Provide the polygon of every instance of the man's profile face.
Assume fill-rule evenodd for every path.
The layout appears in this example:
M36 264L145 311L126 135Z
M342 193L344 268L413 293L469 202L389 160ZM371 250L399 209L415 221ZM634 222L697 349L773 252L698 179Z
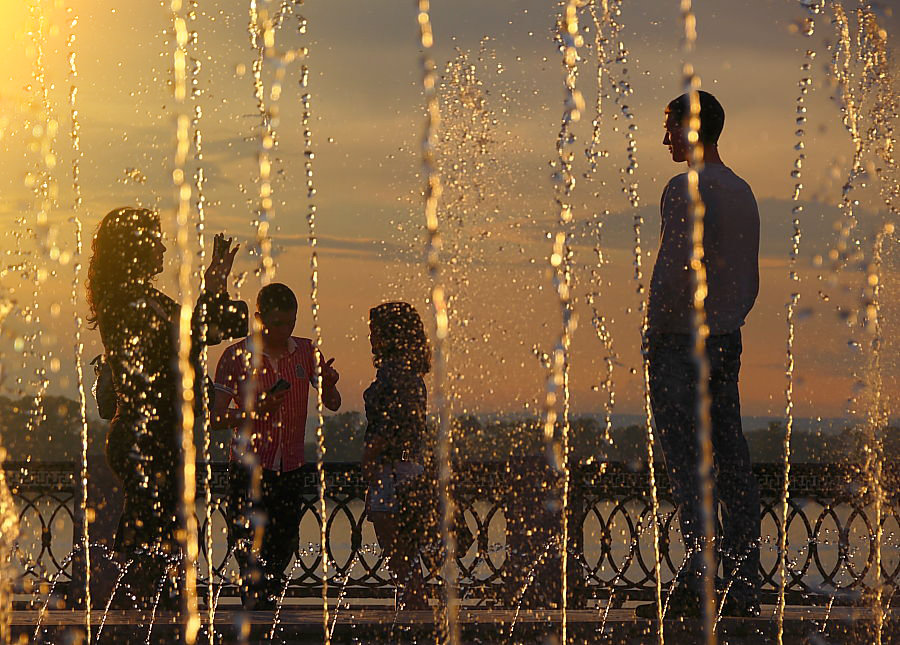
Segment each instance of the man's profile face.
M688 160L688 145L686 132L680 120L672 113L667 111L665 115L665 135L663 141L663 145L667 146L674 161L680 163Z
M264 314L258 313L256 314L263 326L263 334L270 340L277 344L286 342L292 335L296 322L297 310L282 310L276 309Z

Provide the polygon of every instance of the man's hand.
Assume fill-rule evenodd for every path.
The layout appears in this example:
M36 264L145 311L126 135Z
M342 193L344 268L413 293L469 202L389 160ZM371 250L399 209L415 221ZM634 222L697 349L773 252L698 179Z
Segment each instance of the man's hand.
M327 408L332 411L337 411L341 405L341 397L336 385L340 377L339 373L332 366L334 358L325 361L324 357L320 352L319 357L319 367L322 385L322 401Z
M319 366L323 385L326 388L334 387L339 380L340 376L336 369L331 366L336 358L332 358L325 362L324 356L320 354Z
M216 430L240 428L246 419L248 414L238 408L228 408L232 398L219 396L215 400L215 405L210 422L211 429ZM253 418L264 419L270 415L276 413L284 403L287 394L287 390L274 393L264 393L257 399L252 416Z
M264 393L257 399L255 411L258 416L263 418L278 411L284 403L288 390L283 390L275 393Z

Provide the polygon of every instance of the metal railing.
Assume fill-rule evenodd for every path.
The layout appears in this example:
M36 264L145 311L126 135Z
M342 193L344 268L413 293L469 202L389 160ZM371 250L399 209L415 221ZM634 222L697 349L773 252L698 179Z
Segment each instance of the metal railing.
M458 554L460 596L468 602L485 604L550 603L559 590L559 502L554 481L538 458L507 461L457 464L454 494L474 540L467 550ZM794 604L858 603L875 585L875 530L871 500L855 468L832 464L792 464L788 529L788 600ZM579 465L572 470L567 511L570 524L569 586L574 604L593 598L633 599L651 597L655 581L648 473L618 463ZM29 464L8 462L3 465L19 513L20 533L16 556L19 592L40 589L40 583L56 580L59 588L78 585L77 556L81 521L78 463ZM329 592L354 597L385 597L393 594L393 585L364 508L366 485L356 463L326 464L327 515L326 530L329 559ZM287 596L315 596L321 592L321 555L316 544L320 522L316 500L317 479L312 466L308 466L300 502L303 506L301 540L314 542L302 547L288 575ZM754 468L761 492L763 594L772 599L778 587L779 501L783 471L780 464L757 464ZM882 510L883 535L880 580L885 597L900 598L900 509L898 464L890 463L884 470L883 490L890 491ZM214 584L226 595L236 594L236 565L223 543L228 465L214 463L211 483L213 528L218 542L213 554ZM682 564L683 550L665 475L658 467L661 534L659 553L664 584L669 584ZM198 492L203 490L203 468L199 468ZM197 516L206 518L201 498ZM103 513L116 513L115 503Z

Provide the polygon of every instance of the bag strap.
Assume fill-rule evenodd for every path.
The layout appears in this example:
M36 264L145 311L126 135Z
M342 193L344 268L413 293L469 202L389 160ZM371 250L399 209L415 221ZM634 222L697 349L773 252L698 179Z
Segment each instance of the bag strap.
M160 317L162 317L167 323L172 324L172 320L170 318L168 314L159 302L152 298L147 298L148 303Z

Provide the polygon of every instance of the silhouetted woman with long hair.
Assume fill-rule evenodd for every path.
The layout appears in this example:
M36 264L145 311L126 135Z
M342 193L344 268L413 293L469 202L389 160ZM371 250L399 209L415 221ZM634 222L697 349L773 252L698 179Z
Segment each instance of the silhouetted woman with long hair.
M370 310L370 338L376 377L364 394L367 424L363 460L363 474L369 484L367 495L368 518L373 522L378 540L397 582L397 606L401 609L424 609L428 607L419 555L433 530L438 501L434 495L434 486L424 468L430 449L426 426L427 393L423 376L430 371L431 353L422 322L416 310L406 302L387 302Z
M129 594L138 608L152 605L179 553L177 542L181 448L181 376L178 369L178 333L180 306L153 286L153 280L163 269L164 247L158 213L147 209L121 208L109 212L102 220L93 239L87 282L87 298L90 310L89 323L99 331L112 374L117 404L107 437L107 461L124 489L124 506L115 537L115 552L123 566L130 561L123 582L126 588L117 595L115 606L130 606ZM195 370L195 402L201 401L200 391L205 375L200 372L200 352L206 340L202 332L210 318L228 306L227 280L237 249L220 237L205 276L205 287L192 316L190 358ZM172 606L177 598L170 588L160 601L162 606Z

